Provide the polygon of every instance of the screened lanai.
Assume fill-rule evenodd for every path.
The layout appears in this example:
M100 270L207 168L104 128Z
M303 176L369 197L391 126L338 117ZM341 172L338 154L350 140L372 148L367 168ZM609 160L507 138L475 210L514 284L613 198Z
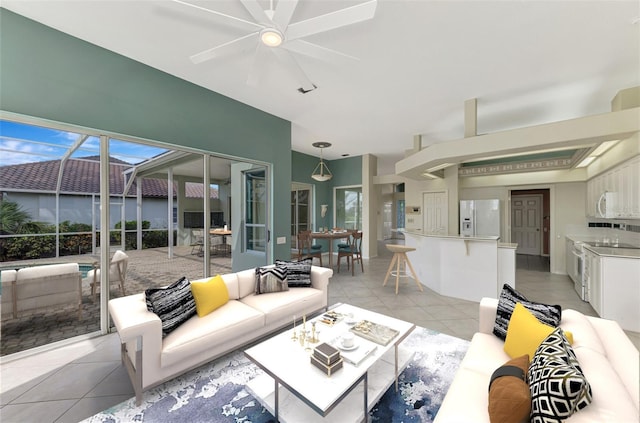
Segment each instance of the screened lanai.
M113 285L94 301L86 272L98 267L107 269L116 250L122 250L128 257L129 265L126 276L127 295L152 287L165 286L183 276L192 279L232 271L235 256L257 251L262 254L262 263L266 262L266 207L253 209L260 218L239 220L234 231L232 213L237 216L250 206L230 203L232 197L240 204L241 192L249 191L260 205L266 201L265 166L199 152L168 149L153 142L101 134L94 131L30 119L1 119L0 125L0 203L2 207L0 229L0 270L55 263L78 262L82 273L82 318L78 318L72 307L21 312L17 318L2 314L2 356L82 336L108 332L109 325L106 305L109 299L123 294ZM204 236L200 242L195 234L207 234L227 225L227 236ZM243 233L242 250L235 254L236 233ZM108 286L105 271L99 286ZM236 194L232 192L233 180L239 181ZM224 240L225 248L214 248ZM247 224L256 224L247 231Z

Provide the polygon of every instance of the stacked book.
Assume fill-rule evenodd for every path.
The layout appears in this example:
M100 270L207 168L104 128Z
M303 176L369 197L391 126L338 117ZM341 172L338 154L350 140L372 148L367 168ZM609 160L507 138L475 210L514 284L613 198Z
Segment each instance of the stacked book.
M330 376L343 366L343 360L338 349L326 343L323 343L315 347L310 359L312 364L321 370L329 376Z

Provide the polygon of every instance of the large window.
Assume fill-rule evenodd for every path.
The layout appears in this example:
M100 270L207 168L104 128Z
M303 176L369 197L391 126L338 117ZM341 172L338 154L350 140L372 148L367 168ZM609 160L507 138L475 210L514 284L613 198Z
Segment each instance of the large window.
M362 230L362 189L360 186L356 187L335 188L336 218L336 226L345 229L357 229Z

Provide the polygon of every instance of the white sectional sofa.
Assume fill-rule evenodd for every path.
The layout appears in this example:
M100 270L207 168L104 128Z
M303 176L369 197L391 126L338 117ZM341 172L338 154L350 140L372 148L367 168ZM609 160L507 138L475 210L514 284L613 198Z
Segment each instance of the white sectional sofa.
M142 403L142 392L202 364L223 355L292 323L293 317L312 314L328 307L328 282L333 273L331 269L311 266L311 287L292 287L288 291L255 295L255 269L222 275L229 294L229 302L202 318L195 315L170 333L163 340L160 317L147 310L144 293L109 300L109 311L121 340L122 360L127 369L136 393L137 404Z
M640 392L639 353L617 323L613 321L587 316L574 310L562 310L561 328L572 332L574 341L572 347L592 390L592 403L563 421L569 423L591 422L596 423L636 423L640 421ZM504 342L492 333L498 303L497 299L483 298L480 304L479 315L479 332L475 334L451 386L435 419L435 423L486 423L490 421L488 411L488 388L492 372L511 358L503 351Z

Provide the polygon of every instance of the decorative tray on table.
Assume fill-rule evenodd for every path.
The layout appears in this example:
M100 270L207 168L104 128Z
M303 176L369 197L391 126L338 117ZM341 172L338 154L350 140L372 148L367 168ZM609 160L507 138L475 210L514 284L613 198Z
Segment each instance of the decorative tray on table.
M349 330L359 336L383 346L388 345L399 333L399 331L380 324L375 323L365 320L363 320L355 324L356 325Z
M319 322L327 325L332 326L339 322L343 320L345 316L344 314L333 311L328 311L320 316L318 319Z

